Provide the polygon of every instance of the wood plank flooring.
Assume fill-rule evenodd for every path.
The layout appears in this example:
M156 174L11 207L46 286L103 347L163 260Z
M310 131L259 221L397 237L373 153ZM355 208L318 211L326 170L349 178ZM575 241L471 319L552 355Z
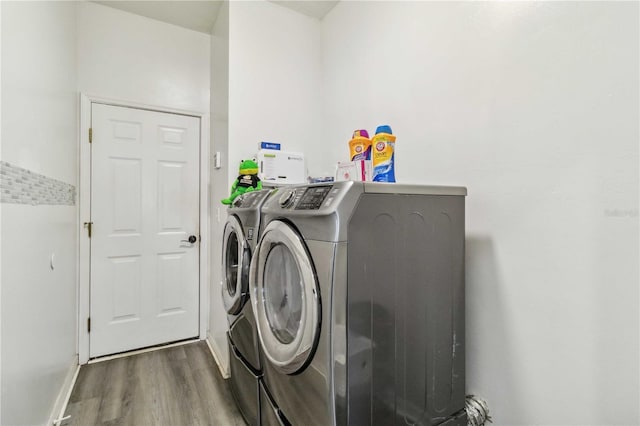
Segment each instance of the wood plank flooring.
M147 425L176 426L205 425L244 426L244 422L233 399L227 382L222 378L205 342L202 341L117 359L82 366L72 393L65 415L71 415L70 419L63 422L61 426L120 425L142 426Z

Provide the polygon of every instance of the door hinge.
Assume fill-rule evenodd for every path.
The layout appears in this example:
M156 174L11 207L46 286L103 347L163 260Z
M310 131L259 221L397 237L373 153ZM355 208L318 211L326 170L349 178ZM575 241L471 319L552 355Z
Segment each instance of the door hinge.
M89 128L89 143L92 143L92 128Z
M88 317L87 322L87 331L90 332L91 330L91 319L92 318Z
M88 237L91 238L92 236L92 228L93 222L84 222L84 225L87 229L88 233Z

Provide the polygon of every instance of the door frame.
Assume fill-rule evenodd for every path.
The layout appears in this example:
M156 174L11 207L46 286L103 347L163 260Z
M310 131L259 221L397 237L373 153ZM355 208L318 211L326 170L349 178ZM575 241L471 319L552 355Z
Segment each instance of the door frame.
M209 114L199 112L182 110L101 97L80 92L80 132L78 148L78 168L79 172L78 191L78 220L77 224L78 234L78 331L77 350L80 364L86 364L89 360L89 335L87 324L90 312L90 240L83 224L90 221L91 179L91 151L89 141L89 130L91 126L91 107L94 103L190 116L200 119L200 182L199 212L200 216L199 285L199 336L201 340L206 338L209 318L209 278L210 274L209 255L209 206L210 202L209 191L210 184L209 143Z

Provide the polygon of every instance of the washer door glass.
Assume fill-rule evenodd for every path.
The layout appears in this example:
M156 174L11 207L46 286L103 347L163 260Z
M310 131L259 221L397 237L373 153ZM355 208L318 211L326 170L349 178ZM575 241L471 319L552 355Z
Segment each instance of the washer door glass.
M229 235L226 241L226 260L225 264L226 276L226 290L230 296L234 296L236 292L238 273L239 259L240 255L238 249L238 238L237 233L232 231Z
M264 274L264 300L267 320L272 332L279 341L285 344L291 343L298 334L302 312L302 284L297 264L290 250L283 244L275 244L267 256Z
M249 275L250 253L240 223L235 216L229 216L226 222L223 239L223 263L224 271L222 283L222 293L224 306L228 314L233 315L237 315L241 310L248 297L248 285Z
M252 306L254 310L261 346L268 361L278 370L287 374L294 374L305 368L313 354L320 331L320 300L317 280L313 264L301 236L285 222L275 220L266 227L251 265L251 275L250 279Z

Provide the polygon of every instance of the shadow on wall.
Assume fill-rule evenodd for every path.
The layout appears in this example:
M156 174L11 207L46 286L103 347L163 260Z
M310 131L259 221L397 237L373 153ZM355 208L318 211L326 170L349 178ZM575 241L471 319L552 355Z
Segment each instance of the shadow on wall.
M518 374L522 367L517 365L515 353L517 342L513 338L516 334L515 325L510 321L507 293L492 237L484 235L467 235L466 240L466 357L466 393L480 396L487 401L491 414L497 424L501 423L500 412L505 412L500 407L508 408L508 412L525 413L526 409L525 401L520 400L518 391L523 385Z

